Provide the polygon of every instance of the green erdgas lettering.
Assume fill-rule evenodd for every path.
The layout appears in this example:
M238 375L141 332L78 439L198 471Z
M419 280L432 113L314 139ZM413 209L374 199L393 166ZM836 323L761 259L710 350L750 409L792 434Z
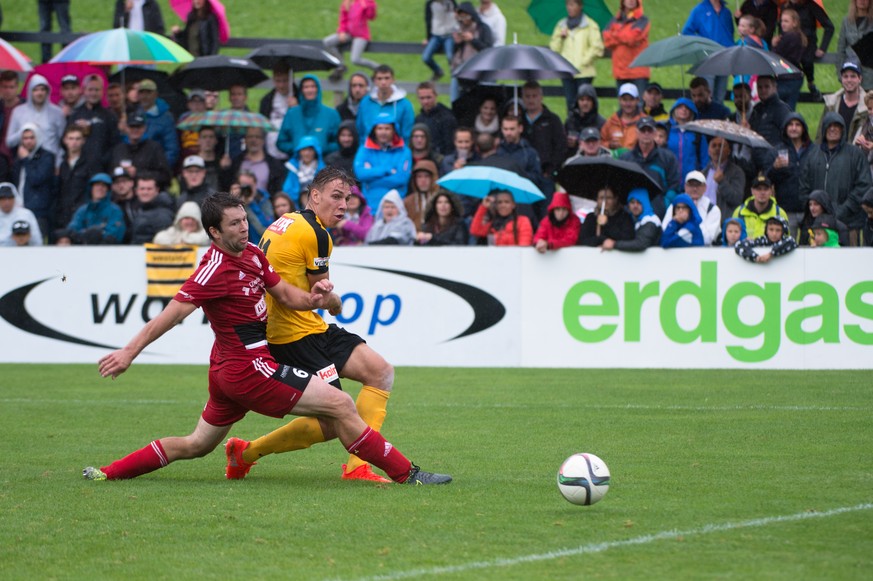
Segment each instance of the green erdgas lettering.
M691 281L678 281L667 287L664 291L660 306L660 318L661 326L667 338L676 343L691 343L699 339L703 342L715 342L717 335L717 263L712 261L701 262L699 285ZM678 319L679 302L682 297L691 297L696 300L699 306L699 320L696 326L690 329L683 329L680 325Z
M617 324L604 324L592 329L587 328L582 325L581 317L615 317L619 315L619 304L616 295L608 285L601 281L588 280L577 283L570 289L565 297L562 311L564 324L569 334L578 341L585 343L595 343L604 341L611 337L617 328ZM590 294L599 298L599 304L581 304L582 298Z
M873 321L873 304L863 301L864 294L873 294L873 281L864 281L856 284L851 287L846 294L845 300L847 311L851 314L869 321ZM873 332L864 331L861 325L853 324L845 325L844 329L847 337L852 341L861 345L873 345Z
M762 344L757 350L749 349L743 346L727 346L726 351L739 362L754 363L765 361L771 358L778 352L781 341L781 285L777 283L766 283L762 286L752 282L741 282L729 288L724 297L722 307L722 317L725 327L732 336L743 339L762 338ZM763 314L760 321L750 324L743 321L739 315L739 303L746 298L758 298L763 306Z
M788 300L792 302L802 302L807 296L816 295L821 298L819 304L801 308L789 314L785 323L785 335L788 340L798 345L806 345L821 341L828 343L839 343L839 328L840 300L837 291L829 284L819 281L809 281L800 284L789 292ZM818 327L813 330L804 330L803 322L809 319L821 319Z

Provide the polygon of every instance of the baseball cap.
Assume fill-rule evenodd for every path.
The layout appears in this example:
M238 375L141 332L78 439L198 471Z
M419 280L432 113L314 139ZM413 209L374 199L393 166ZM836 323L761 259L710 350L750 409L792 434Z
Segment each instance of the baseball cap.
M690 181L696 181L702 183L706 183L706 178L704 174L699 171L695 170L690 172L686 175L685 182L686 183Z
M145 126L146 122L145 117L140 113L134 113L128 117L127 123L128 127L138 127Z
M624 83L619 87L618 94L619 97L626 95L629 95L635 98L639 98L639 93L638 89L634 84L630 83Z
M763 174L759 174L753 179L751 184L751 188L770 187L772 183L767 176Z
M812 225L812 229L823 228L836 230L836 221L833 215L827 214L822 214L816 217Z
M657 126L657 124L653 118L649 116L643 116L638 120L637 125L638 130L644 127L648 127L655 130Z
M659 83L655 82L650 82L646 87L645 91L654 90L658 91L659 93L663 93L663 91L662 87Z
M140 83L138 89L140 91L157 91L157 87L155 82L150 79L143 79Z
M184 159L183 165L183 169L190 167L194 167L205 168L205 163L201 156L195 155L190 155Z
M842 64L840 71L841 75L845 70L851 70L855 72L859 75L862 75L861 67L856 63L852 61L847 61Z
M15 198L16 194L14 187L9 183L0 184L0 198L6 198L10 197Z
M112 173L112 177L113 181L119 178L126 177L129 179L133 179L125 170L123 167L119 166L113 169Z
M107 185L111 185L112 181L109 175L103 172L101 172L92 176L88 182L89 186L95 183L102 183Z
M19 220L14 222L12 226L12 234L23 234L30 233L31 227L29 223L23 220Z
M61 85L67 84L68 83L79 84L79 78L74 74L67 74L62 77L61 81Z
M189 101L198 98L205 101L205 92L201 89L194 89L189 92L187 99Z
M580 133L579 139L582 141L598 140L601 139L601 133L594 127L585 127Z

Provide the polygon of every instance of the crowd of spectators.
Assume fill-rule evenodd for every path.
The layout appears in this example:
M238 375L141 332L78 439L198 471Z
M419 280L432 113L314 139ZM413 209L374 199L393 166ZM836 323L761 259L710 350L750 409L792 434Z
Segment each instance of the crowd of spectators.
M77 244L208 243L198 219L202 199L217 188L239 194L244 201L254 243L277 215L306 205L308 184L324 165L340 166L358 180L345 218L333 231L336 244L461 245L475 244L533 246L541 253L576 245L637 252L649 247L732 246L746 259L764 261L800 246L873 245L873 89L873 70L862 67L850 45L873 28L870 0L852 0L838 38L840 91L824 96L821 122L813 128L795 108L803 79L816 99L813 60L825 52L836 28L812 0L789 1L779 8L770 0L747 0L732 14L721 0L702 0L691 12L682 32L711 38L725 46L743 44L774 50L804 73L793 77L736 77L728 88L728 78L693 77L686 96L667 105L648 68L629 65L648 46L650 24L640 0L622 0L618 12L603 30L585 14L582 1L568 0L549 46L575 64L580 74L565 81L566 111L549 110L538 81L524 82L518 101L504 99L452 76L450 99L476 103L473 112L463 115L439 101L437 81L483 49L506 43L506 20L495 2L427 1L424 8L426 37L421 58L432 74L416 88L417 107L396 81L392 67L363 58L377 9L375 0L342 0L338 29L324 43L341 58L343 47L351 47L351 63L373 69L348 76L348 93L336 108L324 104L320 78L308 73L292 84L293 70L276 69L272 88L257 107L273 124L274 132L254 128L226 135L212 127L179 131L178 120L150 78L120 86L95 75L63 77L59 106L51 103L52 84L34 73L22 92L15 72L0 72L0 245ZM557 178L562 168L580 157L616 158L638 164L660 187L624 191L620 183L603 186L589 203L567 194ZM481 200L442 189L436 181L451 171L474 165L499 167L531 180L545 196L544 202L523 205L499 188ZM184 29L172 27L176 39L197 55L217 52L217 26L206 1L196 0ZM716 118L755 130L771 147L753 148L688 130L689 121ZM125 24L164 33L164 25L156 2L119 2L114 16ZM595 62L606 50L610 50L619 106L606 111L594 87ZM188 113L217 108L217 94L195 89L187 94ZM247 87L235 86L227 91L232 109L249 110ZM345 64L331 75L336 81L346 74ZM756 251L758 246L773 246L771 253Z

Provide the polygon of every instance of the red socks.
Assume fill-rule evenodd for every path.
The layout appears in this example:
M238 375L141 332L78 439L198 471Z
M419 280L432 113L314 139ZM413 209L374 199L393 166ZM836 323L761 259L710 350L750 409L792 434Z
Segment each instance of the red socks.
M101 469L106 475L108 480L121 479L131 479L158 469L168 464L165 452L159 440L155 440L145 447L126 456Z
M385 471L388 476L396 482L401 483L407 480L411 467L411 462L379 433L368 426L365 431L348 447L347 451Z

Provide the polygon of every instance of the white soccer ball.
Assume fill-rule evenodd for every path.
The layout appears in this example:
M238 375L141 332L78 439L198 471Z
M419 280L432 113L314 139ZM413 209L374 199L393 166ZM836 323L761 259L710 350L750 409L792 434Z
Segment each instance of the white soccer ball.
M558 489L568 502L578 505L592 505L601 500L609 490L610 472L604 461L594 454L586 453L577 453L566 459L559 469L557 476Z

